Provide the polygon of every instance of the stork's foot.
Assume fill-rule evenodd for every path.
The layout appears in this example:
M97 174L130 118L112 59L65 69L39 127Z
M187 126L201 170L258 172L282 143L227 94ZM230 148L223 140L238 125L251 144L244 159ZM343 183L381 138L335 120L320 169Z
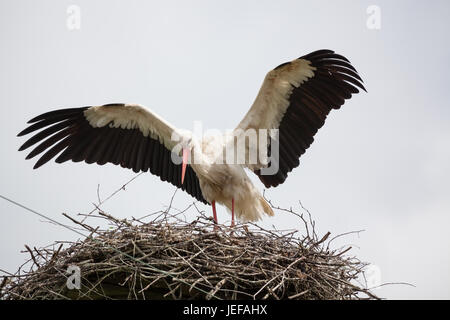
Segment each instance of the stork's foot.
M231 227L234 227L235 226L234 213L234 198L232 198L232 214Z
M215 201L212 201L213 216L214 220L214 231L218 231L219 230L218 225L217 215L216 210Z
M214 231L218 231L219 230L218 223L217 214L216 210L215 201L212 201L211 203L213 212L214 226ZM235 227L235 223L234 212L235 202L233 197L232 202L232 215L231 226L232 228Z

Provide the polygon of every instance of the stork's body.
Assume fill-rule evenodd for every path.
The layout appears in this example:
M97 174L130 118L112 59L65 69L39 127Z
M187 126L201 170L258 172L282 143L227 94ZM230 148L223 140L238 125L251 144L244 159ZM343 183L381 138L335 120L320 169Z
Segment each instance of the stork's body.
M213 205L218 203L228 208L231 213L239 219L245 221L255 221L260 219L264 213L268 215L272 216L273 212L258 190L254 185L246 173L243 164L227 163L223 155L226 154L227 136L212 136L203 138L201 143L195 142L191 152L197 157L202 157L190 164L198 177L203 196L207 201Z
M212 205L216 222L215 202L225 206L241 220L254 221L265 215L273 215L273 211L246 174L245 168L254 172L267 188L277 186L285 181L289 172L299 165L299 159L312 143L317 132L324 124L328 113L333 109L339 109L359 88L364 89L361 79L355 69L346 58L329 50L319 50L279 66L268 73L252 106L231 135L198 137L187 131L176 128L151 111L139 105L131 104L112 104L88 107L63 109L47 112L30 120L31 125L21 132L19 136L41 130L25 142L19 151L39 143L26 158L31 158L45 151L33 168L37 168L56 156L57 163L68 161L103 164L110 163L137 171L147 171L180 188L198 200ZM238 158L243 155L244 161L229 162L224 156L236 137L246 139L246 132L253 131L257 139L244 144L243 148L234 149ZM276 136L263 136L264 130L277 131ZM254 162L250 160L254 151L258 156ZM270 173L265 169L276 168ZM279 147L273 150L272 144ZM174 158L183 160L174 162Z

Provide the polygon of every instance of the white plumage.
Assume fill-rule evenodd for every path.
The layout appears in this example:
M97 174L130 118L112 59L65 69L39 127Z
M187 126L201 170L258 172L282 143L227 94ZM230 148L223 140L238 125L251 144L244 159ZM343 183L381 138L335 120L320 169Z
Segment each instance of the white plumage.
M289 172L299 165L299 158L310 146L317 131L323 125L330 110L340 108L343 103L358 91L357 87L363 89L362 80L348 60L330 50L320 50L281 65L268 73L252 106L233 133L219 136L195 137L189 131L177 129L153 112L137 104L110 104L102 106L62 109L45 113L30 120L31 125L21 132L19 136L41 130L24 143L19 150L23 150L39 142L27 158L31 158L45 151L36 164L35 169L58 155L55 161L59 163L71 160L75 162L82 161L99 164L112 163L136 171L148 171L184 190L197 199L213 206L214 218L217 222L215 202L225 205L232 213L232 220L234 224L234 214L243 221L256 221L264 215L273 215L273 211L246 174L245 167L254 172L267 187L276 186L284 182ZM232 156L233 162L229 163L229 150L241 138L243 149L234 148ZM273 165L276 171L268 175L263 172ZM264 136L265 130L269 130L269 136ZM250 139L253 133L257 139Z

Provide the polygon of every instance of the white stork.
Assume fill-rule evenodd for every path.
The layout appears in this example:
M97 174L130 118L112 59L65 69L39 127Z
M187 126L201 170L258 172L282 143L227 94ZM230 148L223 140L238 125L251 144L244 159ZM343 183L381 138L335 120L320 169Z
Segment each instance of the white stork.
M361 79L356 70L346 58L329 50L319 50L277 67L268 73L252 106L235 130L241 132L250 129L278 129L279 167L273 175L264 175L260 170L271 164L260 160L255 163L217 163L216 159L222 156L228 139L222 136L200 139L192 135L189 131L177 129L148 109L136 104L116 104L55 110L40 115L30 120L31 125L17 135L21 136L42 129L20 147L20 151L39 143L28 155L27 160L45 151L33 168L38 168L59 154L55 161L59 163L69 161L103 164L110 163L131 169L136 172L147 171L185 191L198 200L212 205L215 224L217 221L215 202L227 207L232 212L232 225L234 225L234 215L244 221L257 221L264 213L272 217L273 211L246 174L245 167L254 172L267 188L277 186L285 181L289 172L299 165L299 158L310 146L316 133L323 125L330 109L338 109L354 94L359 92L357 87L365 90ZM189 155L194 155L202 160L188 163ZM245 152L259 147L249 143L245 146ZM178 163L172 160L181 156L183 160ZM270 155L269 144L263 153ZM173 141L174 132L181 140ZM179 151L175 148L182 141Z

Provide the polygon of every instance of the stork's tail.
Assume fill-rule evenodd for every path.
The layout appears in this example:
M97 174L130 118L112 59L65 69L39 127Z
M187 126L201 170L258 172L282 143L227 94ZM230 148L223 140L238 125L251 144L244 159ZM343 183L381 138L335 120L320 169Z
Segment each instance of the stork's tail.
M273 217L274 213L269 203L258 193L254 192L251 196L244 197L235 201L235 212L238 219L242 221L257 221L264 217L262 216L265 214ZM227 208L230 210L232 208Z
M274 213L272 208L268 202L261 196L259 196L260 198L259 200L264 212L265 213L269 216L274 216Z

